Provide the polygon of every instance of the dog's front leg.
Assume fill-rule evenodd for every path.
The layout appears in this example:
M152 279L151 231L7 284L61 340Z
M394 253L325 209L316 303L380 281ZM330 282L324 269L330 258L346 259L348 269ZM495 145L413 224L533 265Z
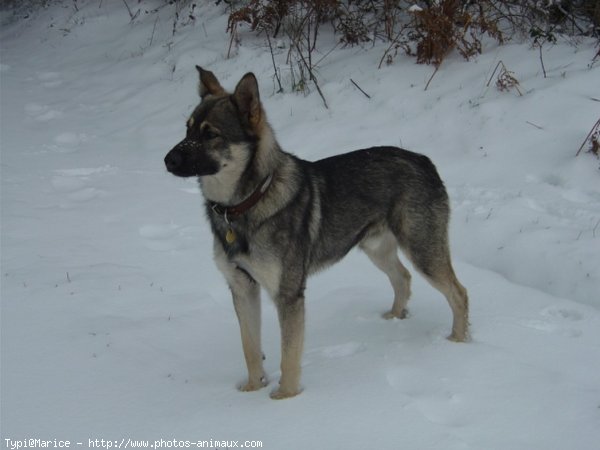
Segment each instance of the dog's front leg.
M279 296L277 300L277 307L281 331L281 376L279 388L271 393L271 398L276 399L282 399L298 395L301 391L300 385L301 361L303 349L304 335L304 299L303 294L295 296Z
M257 390L267 385L268 381L263 368L263 354L261 350L261 319L260 288L258 284L248 273L240 269L233 263L228 260L219 243L215 241L215 260L218 267L225 277L232 293L233 301L240 328L243 350L248 372L248 380L239 386L240 391L252 391Z
M238 280L235 284L231 284L233 300L240 327L243 350L248 371L248 379L246 383L242 383L238 388L242 391L252 391L257 390L267 385L268 381L263 369L263 355L261 349L261 322L260 289L257 283L249 279L246 274L240 273L239 277L247 277L245 281Z

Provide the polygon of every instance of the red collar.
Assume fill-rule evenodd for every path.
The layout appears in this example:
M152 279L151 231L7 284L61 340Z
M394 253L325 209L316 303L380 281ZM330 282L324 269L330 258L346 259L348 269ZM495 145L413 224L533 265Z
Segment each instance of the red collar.
M263 181L252 194L240 203L233 206L226 206L216 203L211 204L213 211L219 215L223 216L226 222L234 220L246 212L258 203L269 187L272 181L272 173L263 180Z

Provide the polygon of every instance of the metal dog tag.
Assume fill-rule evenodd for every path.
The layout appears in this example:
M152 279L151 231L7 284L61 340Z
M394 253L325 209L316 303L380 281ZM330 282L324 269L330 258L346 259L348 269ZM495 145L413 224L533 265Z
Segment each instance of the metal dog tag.
M228 244L232 244L236 239L236 235L233 229L229 228L227 232L225 237L226 241Z

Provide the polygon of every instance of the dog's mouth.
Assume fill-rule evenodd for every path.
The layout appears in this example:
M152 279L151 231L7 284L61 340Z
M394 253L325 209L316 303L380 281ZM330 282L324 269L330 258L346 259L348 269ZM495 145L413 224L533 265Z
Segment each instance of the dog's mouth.
M219 170L218 163L212 159L202 151L198 151L182 150L181 145L183 144L179 144L174 148L165 156L164 161L167 171L176 176L183 177L204 176L216 174Z

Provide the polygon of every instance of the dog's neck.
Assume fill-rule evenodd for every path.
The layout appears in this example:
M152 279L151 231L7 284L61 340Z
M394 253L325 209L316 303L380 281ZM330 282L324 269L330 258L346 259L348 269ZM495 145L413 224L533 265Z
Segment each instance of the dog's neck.
M211 207L214 212L223 217L226 222L233 221L247 212L255 206L263 197L270 186L273 178L271 173L251 194L238 204L232 205L224 205L217 203L211 202Z
M216 174L199 177L199 182L203 195L208 201L226 205L234 203L239 200L236 197L239 181L248 163L250 151L248 149L246 144L237 144L231 146L232 159L236 159L236 164L224 164Z
M265 123L253 157L247 144L237 144L229 147L237 164L224 164L217 174L203 177L199 179L201 189L207 201L225 206L231 206L241 203L253 193L267 177L273 177L282 163L282 156L284 155L275 139L274 134L268 123ZM252 164L252 173L247 172L248 164Z

